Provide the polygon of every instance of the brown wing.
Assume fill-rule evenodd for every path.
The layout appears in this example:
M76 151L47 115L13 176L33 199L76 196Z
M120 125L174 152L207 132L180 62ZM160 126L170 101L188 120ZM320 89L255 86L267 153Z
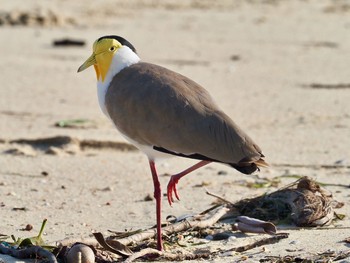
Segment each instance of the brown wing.
M259 161L263 156L259 147L224 113L215 104L207 91L199 85L186 77L162 67L147 63L138 63L120 71L112 81L106 95L106 108L111 118L122 133L141 144L152 145L156 149L179 155L200 157L230 164L239 164L243 166L248 166L252 163Z

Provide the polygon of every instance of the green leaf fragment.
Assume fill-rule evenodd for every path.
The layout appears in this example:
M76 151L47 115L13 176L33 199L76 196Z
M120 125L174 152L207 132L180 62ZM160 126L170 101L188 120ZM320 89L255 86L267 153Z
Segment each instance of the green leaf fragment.
M96 125L93 121L86 119L71 119L67 120L62 120L55 123L56 128L57 127L66 128L78 128L91 127L95 127Z
M42 235L47 222L47 219L44 219L42 223L41 228L38 235L36 236L23 239L19 244L20 247L31 246L29 245L41 246L45 246L45 243L43 239L42 240Z
M343 219L347 216L344 214L335 213L336 218L339 220L345 220Z

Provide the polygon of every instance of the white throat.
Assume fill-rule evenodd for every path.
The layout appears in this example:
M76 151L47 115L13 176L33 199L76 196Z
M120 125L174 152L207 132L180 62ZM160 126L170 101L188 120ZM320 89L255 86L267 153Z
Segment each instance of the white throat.
M133 52L130 48L126 46L122 46L122 47L118 49L113 58L110 66L104 81L102 82L101 77L97 82L97 87L98 99L100 107L103 113L108 117L109 117L109 115L106 109L105 104L105 96L109 86L114 76L118 73L123 69L131 65L138 63L140 59L137 54Z

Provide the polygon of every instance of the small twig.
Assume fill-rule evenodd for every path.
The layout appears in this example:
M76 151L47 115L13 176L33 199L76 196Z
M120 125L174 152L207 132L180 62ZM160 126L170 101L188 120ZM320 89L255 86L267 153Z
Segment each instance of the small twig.
M161 256L169 260L181 260L203 258L208 258L209 255L206 253L197 255L190 253L182 255L183 254L174 254L149 248L140 251L132 255L123 262L128 263L132 262L137 259L146 255L156 255ZM269 244L273 244L279 242L280 240L288 237L288 233L282 233L275 236L263 239L260 240L247 245L233 248L220 252L220 254L228 252L242 252L261 246ZM218 251L211 253L211 257L219 254Z
M149 248L147 248L135 253L125 260L124 263L129 263L141 257L148 255L156 255L166 260L177 261L193 260L198 259L207 259L211 257L212 253L208 252L200 253L184 253L186 254L178 253L171 253L163 251L161 251Z
M127 258L124 262L125 263L130 263L137 259L146 255L156 255L161 256L165 254L163 253L165 252L150 248L147 248L135 253Z
M228 204L233 205L235 204L230 201L216 194L209 192L206 188L205 191L206 189L206 194L207 194L214 197L219 199L220 200Z
M52 253L47 250L46 250L39 246L32 246L22 249L19 250L12 247L8 247L3 244L0 244L0 253L12 256L16 258L24 259L26 258L37 257L37 256L45 258L51 263L57 263L57 259L56 258Z
M264 257L263 262L333 262L348 258L350 255L350 250L345 250L347 251L340 251L335 253L327 251L322 253L319 253L316 255L301 257L299 255L293 256L286 256L282 257L276 256L266 256ZM346 261L341 261L344 262Z
M258 247L269 244L273 244L278 242L282 239L288 238L289 234L287 233L279 233L274 236L262 239L252 243L244 246L236 247L223 251L223 253L234 251L235 252L242 252Z
M339 230L350 229L350 227L341 226L329 227L309 227L305 226L301 227L297 226L291 226L289 227L283 227L283 230L289 230L304 231L308 230L310 231L327 230Z
M348 258L350 255L350 250L346 250L348 251L340 251L338 255L334 258L333 259L334 261L338 261L339 260Z
M221 206L223 205L221 204L217 204L205 210L200 213L199 214L199 215L203 215L207 214L212 211L216 209Z
M40 174L24 174L17 172L0 172L0 174L5 175L17 176L24 177L29 177L34 178L45 177L48 175Z

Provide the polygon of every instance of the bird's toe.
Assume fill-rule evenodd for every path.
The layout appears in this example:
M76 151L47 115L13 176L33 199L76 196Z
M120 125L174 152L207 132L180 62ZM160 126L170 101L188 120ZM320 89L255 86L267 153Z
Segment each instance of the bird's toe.
M170 206L172 206L172 203L174 203L174 198L173 196L174 194L178 201L179 200L180 200L177 189L176 184L177 186L178 180L177 178L172 176L168 184L167 189L167 195L168 201Z

